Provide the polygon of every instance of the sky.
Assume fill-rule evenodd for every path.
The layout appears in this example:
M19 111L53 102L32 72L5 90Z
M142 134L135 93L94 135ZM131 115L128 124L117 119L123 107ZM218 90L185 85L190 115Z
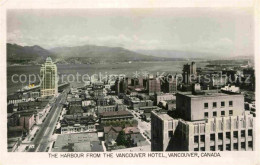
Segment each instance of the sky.
M122 47L132 50L151 50L155 49L203 52L233 56L242 55L252 55L254 51L254 16L252 8L151 8L149 9L56 9L12 9L7 11L7 43L15 43L24 46L40 45L44 48L49 49L56 47L70 46L93 45L117 47Z

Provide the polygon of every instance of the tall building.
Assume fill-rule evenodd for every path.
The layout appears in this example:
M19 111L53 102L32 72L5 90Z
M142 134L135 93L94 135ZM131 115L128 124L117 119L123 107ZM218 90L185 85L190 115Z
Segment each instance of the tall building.
M183 67L183 83L186 84L191 84L191 80L194 78L191 76L196 76L197 74L196 68L196 64L197 63L193 62L190 64L185 64Z
M115 91L117 95L121 93L126 93L126 92L128 85L128 78L117 78L115 82Z
M156 112L152 112L151 117L151 147L152 151L250 151L255 150L255 142L254 119L253 115L244 110L244 97L241 93L224 92L220 93L215 91L210 90L208 91L198 91L177 93L176 98L176 112L171 116L165 113Z
M154 93L161 92L161 83L159 79L157 78L151 78L149 79L148 79L146 83L147 83L147 87L148 93L149 95L153 95Z
M178 84L177 78L176 76L168 75L167 75L161 83L161 88L162 92L167 93L173 93L177 92L177 82Z
M41 93L41 97L50 96L56 95L58 92L58 81L57 72L57 68L56 63L55 65L50 57L47 57L46 62L42 65L40 70L41 82L40 87Z

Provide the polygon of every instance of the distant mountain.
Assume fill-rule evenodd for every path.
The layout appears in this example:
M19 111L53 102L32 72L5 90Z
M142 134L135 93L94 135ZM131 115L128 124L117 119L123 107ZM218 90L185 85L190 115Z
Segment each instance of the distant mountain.
M163 58L145 55L125 49L126 48L116 47L99 46L91 45L83 45L85 46L67 47L61 47L50 49L49 51L56 55L59 59L61 62L62 60L86 63L105 62L117 62L138 61L151 61L170 60L167 58Z
M173 58L177 58L194 59L205 59L214 58L218 58L222 55L217 54L201 52L194 52L186 51L172 50L156 49L154 50L136 50L135 52L144 54L145 55L151 55L156 57Z
M64 64L73 64L82 63L86 64L97 63L109 63L118 62L141 61L168 61L183 60L183 58L177 58L157 57L149 55L146 55L132 51L119 47L113 47L101 46L89 45L70 47L59 47L48 50L36 45L34 46L22 46L15 44L11 44L7 43L7 60L8 64L39 64L43 63L48 56L52 57L53 61L57 63Z
M10 64L19 64L38 63L42 63L48 56L52 56L50 57L55 58L54 54L47 50L41 47L36 45L32 46L19 46L21 45L7 43L7 62Z

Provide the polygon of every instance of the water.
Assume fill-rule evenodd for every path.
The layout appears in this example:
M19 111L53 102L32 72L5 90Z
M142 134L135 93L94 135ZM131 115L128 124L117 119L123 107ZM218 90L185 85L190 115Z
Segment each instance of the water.
M129 77L133 77L136 70L142 77L142 73L146 71L150 74L154 74L155 75L158 71L160 75L163 72L172 74L181 73L183 65L188 61L167 61L163 62L136 62L128 63L106 64L77 64L61 65L57 65L58 73L61 75L67 75L64 80L71 74L76 75L77 73L82 75L86 74L90 75L97 74L101 73L102 75L117 74L124 74ZM7 88L8 94L12 93L16 91L29 84L29 75L34 74L38 76L40 71L40 65L34 66L7 66ZM201 62L197 62L197 67L203 67L208 63ZM17 74L16 77L13 77L15 81L19 80L18 76L22 78L20 79L25 83L19 82L13 82L11 77ZM35 84L39 84L39 77L37 80ZM27 76L27 80L25 82L25 75Z

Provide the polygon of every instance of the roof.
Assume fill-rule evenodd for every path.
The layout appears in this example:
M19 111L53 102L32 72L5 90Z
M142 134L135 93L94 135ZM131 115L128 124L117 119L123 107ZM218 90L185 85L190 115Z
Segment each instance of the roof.
M95 117L91 115L90 116L86 116L70 115L65 115L63 120L61 122L62 126L66 126L68 125L70 126L76 124L86 125L90 124L94 124L96 121Z
M118 127L108 126L109 127L104 127L104 133L109 133L110 131L111 130L115 130L113 131L118 132L122 131L122 127Z
M70 134L58 135L57 139L55 143L53 151L56 152L94 152L103 151L103 149L102 145L99 140L98 137L97 133L81 133L77 134Z
M103 117L112 116L118 116L131 115L132 117L132 114L128 111L122 110L120 111L110 111L101 113L102 118Z
M162 120L172 120L173 118L168 115L169 114L163 113L157 112L159 113L153 112L155 114Z
M136 127L126 127L124 130L125 134L133 134L140 133L140 130Z
M191 92L178 92L177 94L192 98L208 97L224 96L230 96L231 94L224 93L216 90L205 90L201 91L196 94L195 94ZM241 94L232 94L232 96L237 95L243 95Z
M46 59L46 62L52 62L51 56L50 58L49 55Z
M17 94L12 94L14 95L9 95L7 96L7 100L15 100L22 99L21 95Z

